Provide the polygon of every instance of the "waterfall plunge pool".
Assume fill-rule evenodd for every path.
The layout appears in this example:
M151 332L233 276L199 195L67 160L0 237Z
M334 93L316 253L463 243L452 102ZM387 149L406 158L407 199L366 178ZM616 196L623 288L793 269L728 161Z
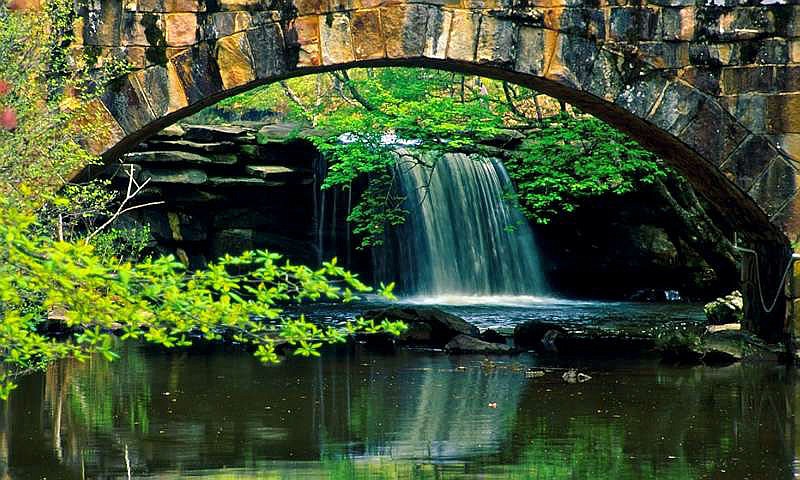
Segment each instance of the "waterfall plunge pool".
M792 479L797 467L798 372L773 365L739 364L723 368L666 366L653 361L554 359L527 355L496 358L489 364L480 356L450 356L430 352L402 351L395 355L382 355L357 349L329 352L320 359L290 357L277 366L264 366L245 352L220 349L204 353L155 351L130 344L118 361L58 362L43 373L25 377L0 415L0 476L14 480L41 479L130 478L163 479L570 479ZM587 383L567 384L560 377L566 367L579 368L593 377ZM534 379L524 373L532 368L545 373Z

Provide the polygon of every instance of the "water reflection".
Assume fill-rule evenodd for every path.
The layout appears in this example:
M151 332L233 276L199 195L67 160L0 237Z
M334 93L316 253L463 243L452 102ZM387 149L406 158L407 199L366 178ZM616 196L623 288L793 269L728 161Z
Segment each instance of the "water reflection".
M557 371L540 378L525 378L525 368L546 366L534 357L513 357L489 367L477 357L452 357L416 351L384 356L362 352L340 352L315 361L292 359L277 367L263 367L242 352L164 353L129 348L118 362L59 363L45 374L27 378L0 415L0 475L4 478L126 478L128 464L134 477L177 478L189 474L207 478L668 478L791 479L795 447L794 413L797 384L794 374L775 366L747 365L724 368L666 368L649 361L634 363L592 362L590 382L573 386L563 383Z

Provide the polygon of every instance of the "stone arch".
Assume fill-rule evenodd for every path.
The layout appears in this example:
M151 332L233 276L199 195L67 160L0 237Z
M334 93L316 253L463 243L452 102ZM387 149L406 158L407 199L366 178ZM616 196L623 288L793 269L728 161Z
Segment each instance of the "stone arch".
M729 7L698 6L690 0L650 0L631 8L594 1L431 0L421 3L410 0L278 0L125 0L98 0L94 9L82 9L76 28L82 47L128 57L136 69L110 85L93 106L112 128L107 138L93 139L93 149L111 159L163 127L225 97L281 79L340 68L397 65L428 67L471 73L525 85L578 106L626 132L662 156L679 171L770 260L762 268L768 293L778 288L777 276L788 255L788 237L800 232L800 207L796 199L800 138L793 152L795 130L800 128L800 48L800 7L773 6ZM776 332L784 328L782 312L755 326L757 330Z

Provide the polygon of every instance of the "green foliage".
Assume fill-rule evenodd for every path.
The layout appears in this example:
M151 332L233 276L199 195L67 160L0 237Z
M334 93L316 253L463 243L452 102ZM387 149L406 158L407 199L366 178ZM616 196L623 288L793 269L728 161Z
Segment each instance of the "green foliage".
M247 252L237 256L226 256L202 271L188 273L183 265L170 256L136 263L119 263L98 257L93 246L84 242L60 242L47 236L34 234L31 228L35 219L4 200L0 200L4 214L0 219L0 259L0 312L4 316L0 331L0 356L5 363L1 394L5 397L13 386L11 378L15 375L58 358L69 357L84 359L95 352L110 360L114 359L112 332L117 332L123 340L141 340L167 347L189 346L193 335L209 340L220 340L227 334L239 342L254 345L257 358L267 362L277 361L276 342L288 342L299 355L316 356L322 344L342 342L348 334L357 332L402 331L403 325L390 322L377 324L359 321L339 327L320 327L302 318L284 319L282 305L294 301L329 299L348 301L371 289L331 260L318 270L283 262L280 255L264 251ZM36 331L37 315L23 310L32 295L46 311L65 311L64 326L76 331L69 341L58 342ZM386 287L384 293L391 296L391 287Z
M563 212L572 212L585 199L605 194L623 194L633 191L641 184L651 183L667 174L655 156L624 134L593 117L563 113L547 119L531 133L520 149L504 163L515 185L517 193L515 197L526 216L540 223L547 223L555 216Z
M0 98L0 107L10 113L0 125L0 305L0 398L5 399L15 387L14 377L46 366L54 360L69 357L82 361L95 354L110 360L116 359L114 336L171 347L188 346L197 338L213 341L228 338L253 347L256 357L265 362L277 361L276 344L288 343L297 355L316 356L323 344L340 342L353 332L402 332L402 323L354 321L340 326L319 326L302 318L289 318L283 313L286 305L308 300L329 299L348 301L371 289L332 260L316 270L284 261L280 255L263 250L219 259L205 270L190 272L172 256L135 262L149 234L144 230L116 230L106 225L127 199L118 199L97 183L63 186L80 168L98 160L85 149L83 144L102 137L105 128L87 104L94 98L90 86L119 73L119 69L92 70L95 63L115 64L102 58L88 60L69 56L72 1L50 0L42 11L20 10L13 12L0 2ZM69 336L60 340L48 336L41 327L48 319ZM382 295L392 298L392 285L382 287Z
M527 217L540 223L548 223L555 215L572 212L584 201L603 194L624 194L665 175L663 168L654 156L624 134L594 118L566 109L528 89L511 86L502 82L432 70L409 68L361 70L307 77L249 92L226 101L221 108L260 108L283 113L290 119L303 119L325 133L311 139L330 162L323 188L351 188L356 184L367 185L348 218L363 247L381 245L385 228L402 223L407 213L402 207L404 198L396 193L394 181L399 146L417 158L437 158L429 152L482 151L481 141L495 137L503 129L510 127L526 133L527 141L504 162L519 194L509 193Z
M657 349L666 352L673 352L696 351L703 343L702 336L705 330L705 325L696 323L674 322L661 325L655 330L655 343Z

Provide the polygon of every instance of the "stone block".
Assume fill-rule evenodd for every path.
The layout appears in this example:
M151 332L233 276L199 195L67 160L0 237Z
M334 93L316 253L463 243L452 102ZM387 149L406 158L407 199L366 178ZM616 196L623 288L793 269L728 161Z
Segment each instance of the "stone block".
M296 65L310 67L321 65L319 42L319 16L315 15L311 15L297 18L291 21L287 30L286 43L290 50L297 50L298 54Z
M645 7L612 7L609 14L608 38L613 41L630 42L635 42L645 40L652 40L657 37L659 16L657 11L653 9Z
M146 126L156 118L149 106L141 86L135 76L130 75L114 82L108 86L101 99L106 108L116 120L120 127L128 134L134 133Z
M206 183L207 179L207 175L203 171L195 169L161 169L157 170L143 170L140 177L144 180L150 179L151 183L156 184L174 184L197 185Z
M220 75L224 89L230 89L248 84L256 80L256 75L250 45L245 32L241 32L219 39L216 43L216 59Z
M97 155L101 154L119 142L125 137L126 133L116 119L100 99L95 98L88 103L87 108L87 112L90 118L98 124L104 127L85 139L89 151L93 154Z
M351 25L353 38L354 53L357 60L361 60L382 58L386 56L386 51L381 26L379 10L373 9L353 12Z
M320 35L321 57L323 65L334 65L348 63L354 61L355 57L353 49L350 15L346 13L328 13L320 20Z
M767 139L760 135L749 135L742 143L720 167L724 175L730 180L735 183L744 191L748 191L752 188L756 181L766 170L770 164L779 154Z
M692 87L682 83L673 81L668 84L655 108L647 118L651 123L676 136L680 134L694 118L701 104L711 100L711 97L705 96Z
M244 31L251 27L253 23L253 19L250 13L246 12L219 12L210 15L204 24L205 38L221 38L235 33Z
M625 61L624 56L604 48L599 50L592 67L591 80L585 87L586 91L594 95L607 101L614 101L620 93L624 84L621 68Z
M760 94L748 94L744 95L721 97L720 102L741 123L753 133L762 133L766 131L766 100L767 96Z
M271 23L247 31L247 35L248 41L251 46L251 50L254 62L254 70L258 79L269 79L284 74L288 69L287 61L292 60L287 53L283 34L279 25Z
M415 45L420 42L424 44L424 56L430 58L442 59L446 57L447 44L452 21L452 11L430 6L427 10L427 20L423 35L417 35L417 38L421 37L421 40L415 40Z
M174 13L165 15L164 20L164 28L166 45L173 47L190 46L198 42L198 17L193 13Z
M475 60L478 38L478 30L481 18L481 14L468 10L458 9L453 11L453 15L450 32L446 57L454 60L471 62Z
M176 74L180 81L190 104L202 101L224 90L217 63L207 44L202 43L185 50L169 59L170 63L174 66Z
M749 66L745 67L727 67L722 69L721 79L722 93L726 95L734 95L755 92L770 92L777 91L776 79L774 66Z
M516 54L517 27L514 23L508 20L499 19L491 16L484 15L480 25L480 29L476 57L477 63L486 63L503 66L513 64Z
M519 72L539 76L543 74L547 65L547 51L544 47L544 36L545 30L541 28L521 26L518 32L518 43L516 59L514 69Z
M695 34L696 11L693 2L689 6L678 8L662 8L660 11L658 29L658 37L664 41L689 41L693 39Z
M130 46L156 46L163 45L165 40L164 33L165 24L163 16L157 14L124 12L122 20L122 28L121 45Z
M667 80L658 73L649 73L633 79L622 86L620 92L614 100L615 103L635 116L642 118L646 117L660 96L667 84Z
M133 74L143 87L143 93L146 98L151 109L156 118L160 118L184 108L188 106L188 99L174 65L168 63L166 67L156 65L139 71Z
M555 35L553 53L544 76L548 79L573 88L582 89L590 83L594 62L598 52L595 42L586 38L558 33ZM552 34L548 32L545 38L546 42Z
M679 138L705 159L716 165L720 165L738 147L748 134L747 130L731 115L713 99L709 99L701 104L690 124L680 133Z
M780 212L795 195L798 190L798 171L791 163L779 156L772 160L761 176L757 179L749 193L768 216L772 217Z
M766 125L766 131L771 134L794 133L800 133L800 93L771 95L765 98L766 106L765 116L767 120Z
M393 5L381 8L380 12L387 56L391 58L409 58L422 56L426 40L426 26L429 15L429 9L422 5L409 4L407 5ZM440 59L444 57L444 50L442 50ZM439 11L435 6L430 9Z

